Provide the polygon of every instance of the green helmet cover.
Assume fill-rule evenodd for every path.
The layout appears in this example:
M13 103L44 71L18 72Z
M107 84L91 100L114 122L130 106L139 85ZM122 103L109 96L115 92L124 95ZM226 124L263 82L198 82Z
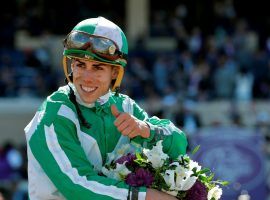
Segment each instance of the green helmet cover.
M121 52L127 55L128 53L128 43L125 35L121 28L114 23L105 18L100 16L101 17L86 19L78 23L73 29L73 31L77 30L78 31L82 31L87 33L93 35L101 36L109 39L115 42ZM82 50L65 49L63 53L66 57L67 56L78 53L84 53L84 54L95 58L99 60L105 62L112 63L114 62L104 60L95 55L90 52ZM127 64L120 62L115 64L119 64L124 67Z

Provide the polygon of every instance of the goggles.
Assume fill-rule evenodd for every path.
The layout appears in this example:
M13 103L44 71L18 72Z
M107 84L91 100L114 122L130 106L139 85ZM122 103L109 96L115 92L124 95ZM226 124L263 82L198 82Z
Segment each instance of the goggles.
M76 52L77 50L76 56L80 57L85 56L78 52L85 51L94 57L102 61L116 62L117 63L119 62L126 63L126 55L119 51L119 49L115 42L107 38L99 36L93 35L91 35L87 33L79 31L72 31L65 39L63 43L66 51L71 51Z

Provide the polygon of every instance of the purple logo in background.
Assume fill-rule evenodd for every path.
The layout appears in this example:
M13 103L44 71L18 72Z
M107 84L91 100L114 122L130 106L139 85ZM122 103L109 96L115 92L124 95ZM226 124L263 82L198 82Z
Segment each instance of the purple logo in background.
M265 188L265 177L264 158L261 146L262 142L262 138L260 134L250 133L250 131L239 129L234 129L230 128L220 129L214 128L216 129L211 129L194 136L190 140L193 145L191 146L201 145L201 147L195 155L191 155L193 159L198 161L202 166L210 168L215 174L215 179L225 180L230 182L229 187L224 189L224 199L228 199L237 198L237 195L240 195L241 191L245 190L252 194L252 200L263 200L266 194Z

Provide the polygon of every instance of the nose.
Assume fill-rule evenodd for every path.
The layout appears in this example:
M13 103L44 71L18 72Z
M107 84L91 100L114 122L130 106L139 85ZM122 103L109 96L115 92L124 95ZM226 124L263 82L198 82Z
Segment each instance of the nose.
M95 81L95 77L96 79L95 74L92 70L84 70L83 74L82 75L83 80L86 82L90 82Z

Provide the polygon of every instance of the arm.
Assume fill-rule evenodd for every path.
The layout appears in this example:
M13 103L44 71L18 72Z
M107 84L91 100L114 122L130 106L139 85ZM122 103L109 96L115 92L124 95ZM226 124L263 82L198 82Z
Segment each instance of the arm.
M163 140L163 142L164 152L168 154L171 158L176 158L180 155L182 155L186 153L187 145L187 138L184 132L183 132L174 125L170 120L166 119L159 119L158 117L152 116L154 117L147 118L144 120L150 127L150 137L146 139L139 137L138 137L134 139L138 142L147 142L147 147L152 147L157 141L162 140Z
M154 189L147 189L146 198L146 200L177 200L177 198L168 194L159 191Z
M97 174L88 160L83 150L77 137L77 132L76 125L68 119L62 116L57 116L51 122L41 121L29 141L29 147L35 158L46 174L60 192L68 199L112 199L127 199L129 188L124 182L114 180L100 176ZM144 199L142 195L140 199ZM141 187L140 191L144 189Z
M122 104L123 109L124 113L115 112L112 106L112 112L116 119L115 124L120 132L124 135L128 135L133 141L149 148L156 144L156 141L163 140L164 152L168 154L171 158L175 158L182 154L186 153L187 144L187 140L186 135L173 124L170 120L166 119L160 119L157 117L148 117L148 114L130 98L126 97ZM130 131L132 127L133 131Z

